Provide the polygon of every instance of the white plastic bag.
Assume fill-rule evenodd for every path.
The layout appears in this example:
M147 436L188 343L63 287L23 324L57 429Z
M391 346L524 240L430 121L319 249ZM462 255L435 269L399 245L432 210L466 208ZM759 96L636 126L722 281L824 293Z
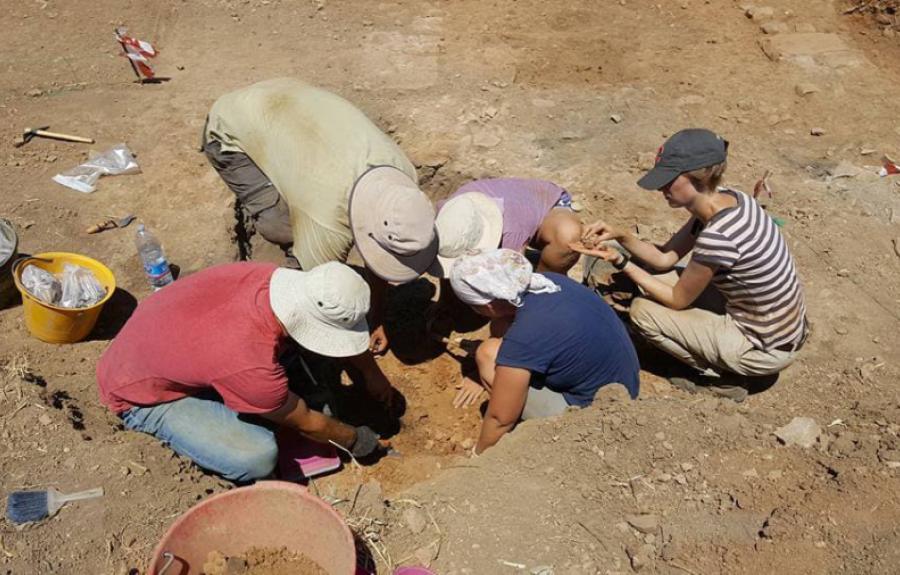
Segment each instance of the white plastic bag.
M62 279L62 293L58 306L66 308L84 308L89 307L97 303L106 295L106 291L89 269L71 264L65 264Z
M70 188L85 193L95 192L97 180L104 175L118 175L140 173L140 168L129 148L124 144L119 144L97 156L91 158L86 162L74 168L53 177L53 181Z
M34 265L27 265L23 271L21 278L21 282L31 295L48 304L55 305L59 300L62 294L62 286L60 282L54 275L47 271Z

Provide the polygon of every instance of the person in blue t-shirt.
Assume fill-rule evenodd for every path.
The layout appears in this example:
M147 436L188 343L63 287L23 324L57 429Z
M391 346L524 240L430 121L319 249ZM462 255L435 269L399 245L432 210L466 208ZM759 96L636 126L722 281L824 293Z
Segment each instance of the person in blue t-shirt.
M610 383L621 383L634 399L639 393L639 366L636 352L623 324L608 305L585 287L560 274L550 273L537 274L522 254L511 250L497 249L461 258L455 264L450 273L451 286L459 299L492 320L492 326L505 325L504 334L492 328L492 336L480 344L476 352L476 361L482 386L491 394L479 439L473 451L477 454L492 446L521 419L527 419L561 414L570 406L584 407L591 404L598 389Z

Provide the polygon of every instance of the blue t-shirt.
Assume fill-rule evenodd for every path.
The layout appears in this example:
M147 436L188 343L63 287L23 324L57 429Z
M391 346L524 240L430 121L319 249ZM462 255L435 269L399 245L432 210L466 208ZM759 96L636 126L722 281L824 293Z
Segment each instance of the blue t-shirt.
M553 294L527 294L503 340L497 358L497 365L527 369L532 372L531 386L546 387L562 394L570 405L585 406L591 404L598 389L609 383L622 383L632 398L637 397L639 390L639 365L636 352L623 324L610 307L592 291L565 276L554 273L543 273L546 277L561 287L561 291Z

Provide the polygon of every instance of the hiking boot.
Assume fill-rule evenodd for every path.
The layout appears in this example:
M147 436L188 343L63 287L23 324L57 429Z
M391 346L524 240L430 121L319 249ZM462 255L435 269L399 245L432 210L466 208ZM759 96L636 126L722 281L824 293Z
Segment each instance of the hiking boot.
M729 399L737 403L741 403L747 398L749 391L745 386L732 383L728 383L728 379L722 378L713 378L702 376L698 376L692 379L682 377L670 377L669 381L674 387L692 394L703 393Z

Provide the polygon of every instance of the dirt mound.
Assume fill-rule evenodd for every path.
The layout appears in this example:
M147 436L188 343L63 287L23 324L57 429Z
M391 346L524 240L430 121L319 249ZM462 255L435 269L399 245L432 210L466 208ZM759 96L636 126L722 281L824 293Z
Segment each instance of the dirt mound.
M551 420L522 424L493 450L399 496L392 507L389 555L402 563L430 563L441 574L501 572L514 567L534 574L547 566L557 573L591 573L628 570L670 573L846 572L851 573L891 573L896 567L896 552L887 550L888 542L895 541L900 499L894 468L886 459L900 456L895 450L900 430L900 405L892 404L881 423L867 421L864 412L885 407L875 400L857 406L844 419L831 409L815 415L824 428L813 448L786 447L778 441L773 431L788 421L778 411L738 406L726 400L688 396L675 392L636 401L609 401ZM846 554L860 543L859 530L871 531L871 549L889 552L883 557L869 552ZM430 519L423 528L408 520L407 510L418 509ZM857 502L851 510L845 506L849 492Z

